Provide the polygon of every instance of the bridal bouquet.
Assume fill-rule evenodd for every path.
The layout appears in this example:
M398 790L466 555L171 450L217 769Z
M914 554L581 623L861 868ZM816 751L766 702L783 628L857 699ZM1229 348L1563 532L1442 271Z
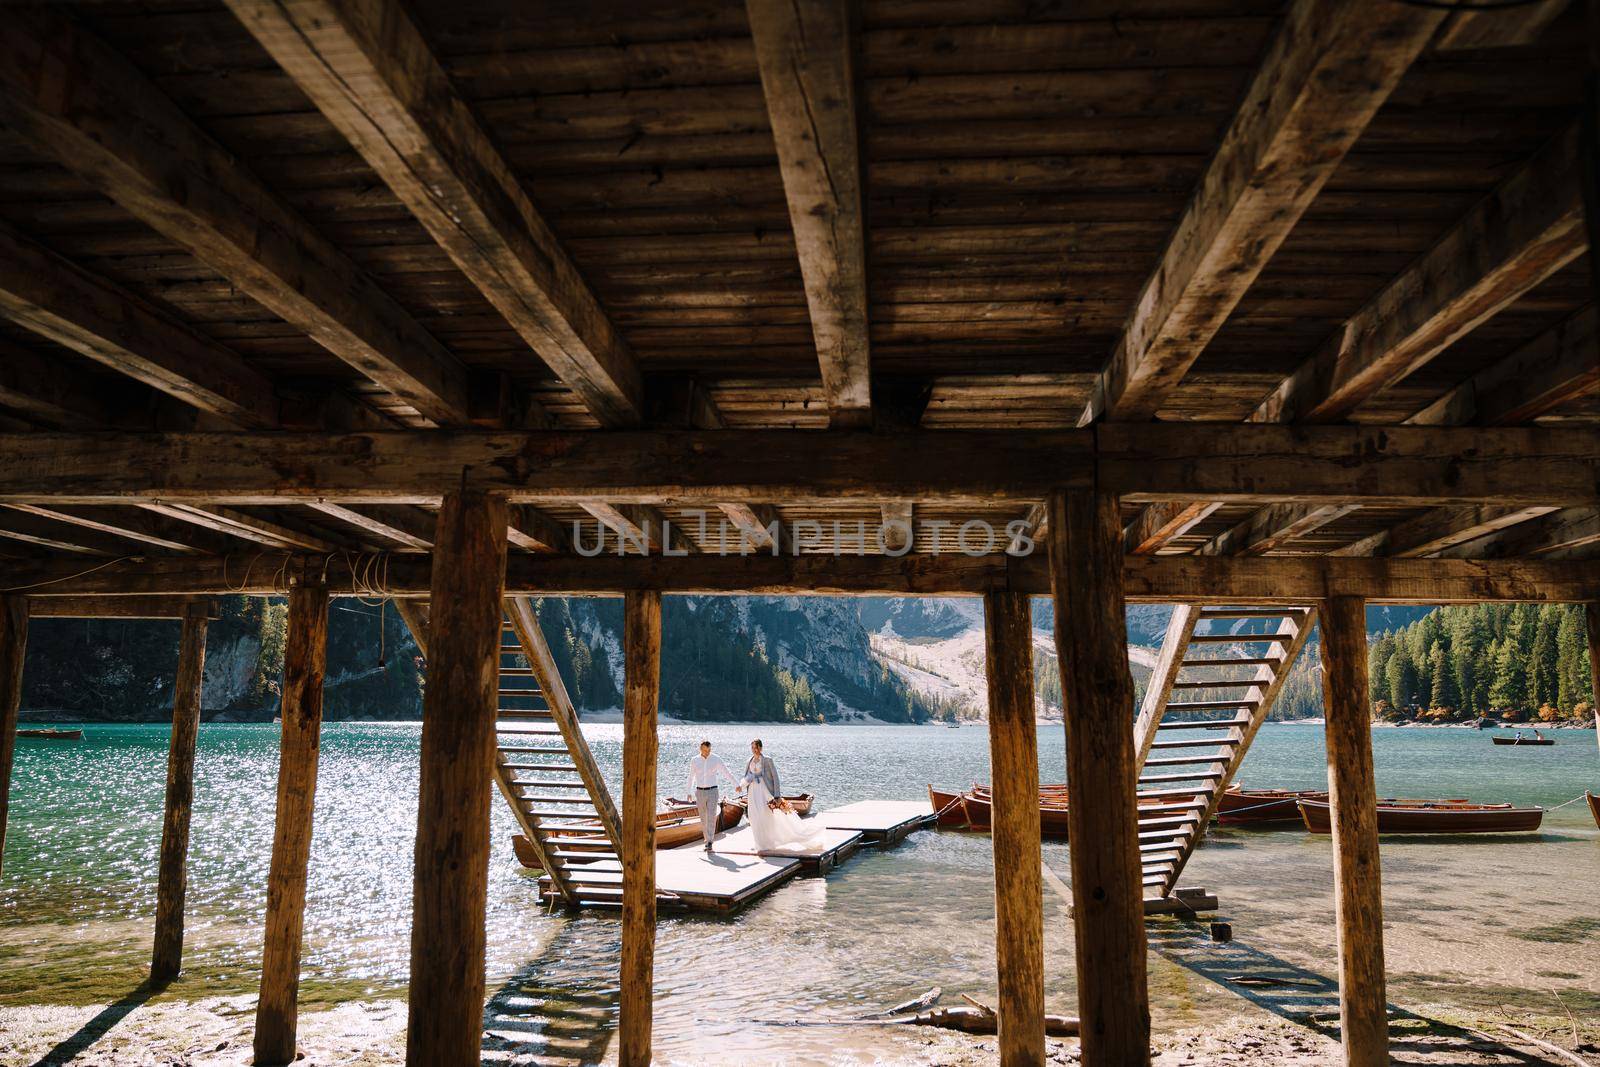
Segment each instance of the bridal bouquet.
M792 809L787 801L780 797L769 799L767 806L771 810L779 810L791 813Z

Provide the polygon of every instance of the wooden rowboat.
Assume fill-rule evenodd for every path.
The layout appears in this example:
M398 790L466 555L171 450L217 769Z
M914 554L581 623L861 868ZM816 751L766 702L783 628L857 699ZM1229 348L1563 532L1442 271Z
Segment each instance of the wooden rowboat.
M85 736L82 729L69 729L65 730L42 728L16 730L16 737L57 740L80 740Z
M809 793L800 794L785 794L782 799L787 803L794 814L804 817L810 814L813 809L816 795ZM736 804L743 813L747 808L747 799L743 797L738 797L730 801L725 799L724 804Z
M1259 825L1279 823L1300 823L1301 817L1298 800L1327 801L1327 791L1297 791L1266 789L1253 790L1238 788L1229 790L1220 798L1216 811L1217 823L1224 825Z
M1378 831L1382 833L1405 834L1507 833L1535 831L1540 827L1544 808L1517 808L1509 804L1475 804L1449 800L1436 801L1380 801L1377 808ZM1307 829L1315 833L1331 832L1330 804L1326 801L1301 800L1298 805Z
M1068 808L1064 799L1057 801L1042 798L1039 805L1041 824L1041 836L1048 838L1066 839L1068 835ZM968 828L978 831L990 831L992 823L992 803L989 795L974 792L962 795L960 803L965 815Z
M1586 796L1588 804L1597 827L1600 827L1600 796L1586 792Z
M1523 738L1496 736L1492 738L1493 744L1507 746L1552 746L1556 742L1550 738Z

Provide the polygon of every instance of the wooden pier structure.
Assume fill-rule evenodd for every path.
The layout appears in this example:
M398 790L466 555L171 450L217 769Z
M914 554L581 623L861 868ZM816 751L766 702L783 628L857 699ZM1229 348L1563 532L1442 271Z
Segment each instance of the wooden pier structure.
M1388 1062L1380 880L1362 618L1369 603L1585 602L1591 647L1600 647L1600 380L1595 243L1600 240L1600 14L1585 0L1494 6L1385 0L645 0L102 0L7 6L0 42L0 844L30 616L183 617L152 974L180 968L202 603L223 594L290 598L282 750L255 1049L260 1064L292 1059L329 597L389 597L405 602L429 656L415 858L409 1063L464 1067L480 1057L490 807L497 784L527 824L579 809L606 823L614 876L557 890L621 905L619 1063L650 1063L655 910L680 861L652 848L663 594L983 596L987 624L1001 1063L1040 1066L1046 1054L1029 598L1051 597L1065 710L1081 1062L1122 1067L1150 1059L1143 898L1166 899L1279 676L1204 701L1238 707L1205 754L1186 746L1186 648L1212 631L1180 626L1158 700L1137 716L1125 645L1128 601L1269 612L1280 623L1253 659L1286 661L1315 613L1326 696L1344 1060L1360 1067ZM615 812L585 778L548 676L525 701L499 690L519 597L562 594L624 597L623 785ZM1135 794L1185 772L1196 798L1167 825L1141 820ZM551 738L513 746L502 727L519 718Z

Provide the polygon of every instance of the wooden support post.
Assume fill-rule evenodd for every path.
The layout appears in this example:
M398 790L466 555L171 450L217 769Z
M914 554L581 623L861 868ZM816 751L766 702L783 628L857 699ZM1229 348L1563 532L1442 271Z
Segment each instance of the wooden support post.
M1596 731L1597 744L1600 744L1600 601L1592 601L1585 604L1588 647Z
M1367 692L1367 658L1365 599L1357 596L1330 597L1320 619L1326 719L1326 747L1333 837L1340 988L1340 1022L1345 1064L1355 1067L1385 1067L1389 1062L1376 795L1371 746L1371 718Z
M1045 1056L1041 826L1038 811L1039 780L1032 662L1031 609L1027 593L991 592L985 596L986 649L992 789L992 840L994 865L1000 1062L1003 1067L1043 1067Z
M485 982L485 930L500 639L509 511L503 497L462 490L444 495L434 546L427 645L428 677L424 700L419 809L415 851L407 1062L412 1067L463 1067L480 1063Z
M153 983L168 983L180 972L183 944L187 854L194 787L194 761L200 715L209 603L188 604L183 616L174 696L172 730L170 738L153 950L150 975Z
M298 584L290 590L282 683L281 717L282 724L274 838L269 874L261 986L254 1039L254 1064L287 1064L295 1058L299 969L322 713L327 634L328 592L324 585Z
M0 857L3 857L8 811L8 798L13 765L26 644L28 614L27 599L19 595L0 596Z
M1064 699L1068 780L1073 800L1069 807L1070 853L1083 1065L1146 1065L1150 1059L1146 937L1137 844L1136 779L1133 732L1134 688L1128 662L1122 566L1122 532L1116 495L1092 490L1053 492L1047 500L1047 523L1057 650Z
M625 599L625 702L624 706L622 843L623 893L619 1067L648 1067L652 1059L652 988L656 909L655 850L654 846L658 748L657 725L661 631L661 600L658 592L629 592Z

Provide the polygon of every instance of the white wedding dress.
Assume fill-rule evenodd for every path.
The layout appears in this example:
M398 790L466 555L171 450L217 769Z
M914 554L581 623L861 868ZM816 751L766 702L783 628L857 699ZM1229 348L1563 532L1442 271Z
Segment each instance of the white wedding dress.
M747 809L757 851L798 850L824 847L825 837L820 827L814 829L793 812L767 808L771 797L762 781L758 779L750 784Z

